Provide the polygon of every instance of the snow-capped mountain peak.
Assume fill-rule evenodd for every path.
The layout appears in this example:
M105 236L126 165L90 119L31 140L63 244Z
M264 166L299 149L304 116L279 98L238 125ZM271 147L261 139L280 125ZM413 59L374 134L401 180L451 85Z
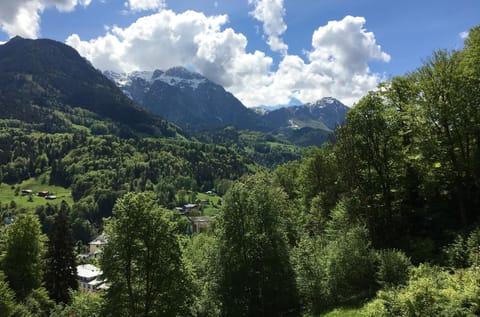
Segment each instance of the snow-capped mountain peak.
M119 73L111 71L105 71L104 74L115 82L120 88L130 86L134 80L143 80L146 84L150 85L157 81L161 81L171 86L176 86L182 88L189 88L195 90L202 84L208 82L208 79L197 73L188 70L182 67L175 67L164 71L159 70L151 71L136 71L129 73Z

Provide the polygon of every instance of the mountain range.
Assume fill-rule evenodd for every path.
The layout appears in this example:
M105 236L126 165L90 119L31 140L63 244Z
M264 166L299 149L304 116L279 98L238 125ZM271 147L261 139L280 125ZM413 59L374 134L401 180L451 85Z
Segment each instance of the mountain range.
M95 134L113 134L127 137L136 136L173 136L185 134L197 134L203 131L211 131L232 127L242 130L258 131L298 145L321 145L338 125L343 123L348 108L333 98L324 98L314 103L277 109L271 111L248 108L221 86L201 75L181 67L175 67L165 71L137 72L122 74L111 72L100 72L72 48L62 43L47 39L33 40L16 37L0 47L0 119L18 120L46 132L63 132L85 127Z
M343 123L345 119L345 115L349 108L336 99L330 97L321 99L316 102L298 106L282 107L269 110L265 107L253 109L245 107L239 100L221 86L216 84L200 74L188 70L182 67L175 67L165 71L159 70L127 73L103 72L106 76L113 80L126 95L150 111L176 124L186 131L193 133L221 128L228 126L234 126L238 128L272 133L276 134L281 133L289 139L315 132L317 140L318 134L322 135L318 141L321 143L326 140L326 136L334 131L335 127ZM314 141L304 145L310 145L318 143Z
M263 121L254 111L247 108L236 98L221 86L214 83L198 73L192 72L182 67L175 67L165 71L157 70L150 72L134 72L130 74L121 74L109 71L103 73L108 77L112 79L125 94L148 110L163 117L190 132L195 132L220 128L227 126L235 126L242 129L258 130L262 128Z

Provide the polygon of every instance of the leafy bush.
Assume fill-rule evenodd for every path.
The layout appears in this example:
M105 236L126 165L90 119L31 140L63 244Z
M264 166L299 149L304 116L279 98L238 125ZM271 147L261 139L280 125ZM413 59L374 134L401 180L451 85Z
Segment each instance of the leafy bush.
M453 242L444 249L445 254L447 259L447 265L454 268L465 268L474 265L478 266L480 262L480 227L473 230L466 238L462 235L457 235Z
M61 305L57 305L54 310L50 313L50 317L99 317L103 303L103 298L101 294L95 293L85 293L77 291L73 291L71 295L72 299L72 303L64 307Z
M398 285L405 284L408 280L409 271L411 267L411 263L409 258L402 252L397 250L382 250L377 252L378 268L376 274L376 279L380 286L384 287L393 287Z
M378 293L377 299L366 306L366 316L382 317L392 316L405 317L415 316L430 317L443 316L447 317L454 316L478 316L480 312L480 277L474 268L463 270L459 270L451 274L437 267L433 267L425 264L413 269L407 286L383 290Z
M324 235L315 238L307 237L301 241L294 251L294 261L297 275L297 283L301 296L304 300L304 304L310 311L317 313L335 305L353 302L368 296L373 290L375 286L375 253L371 250L367 229L361 225L357 224L348 219L347 206L341 202L332 212L332 218L328 221Z
M2 316L9 317L13 315L15 311L16 307L15 298L15 293L10 288L8 284L4 279L5 278L4 274L0 270L0 311L2 315Z

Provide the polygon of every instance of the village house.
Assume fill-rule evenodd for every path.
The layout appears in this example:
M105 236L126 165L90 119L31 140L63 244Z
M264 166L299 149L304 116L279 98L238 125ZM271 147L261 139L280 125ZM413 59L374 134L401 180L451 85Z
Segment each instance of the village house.
M45 191L41 191L37 193L37 196L41 197L45 197L49 195L49 191L47 190Z
M92 241L88 243L88 252L79 254L78 253L77 257L81 262L88 261L93 258L98 258L102 251L103 246L108 242L104 235L102 234L101 234L93 240Z
M191 216L195 215L199 213L199 205L195 204L188 204L184 205L184 210L187 215L191 215Z
M101 234L89 243L89 253L90 255L95 257L101 252L102 248L107 242L107 240L103 234Z
M33 193L33 191L29 189L25 189L23 190L22 191L22 196L32 195Z
M94 292L108 288L109 287L105 284L105 280L102 279L102 271L94 265L90 264L77 265L77 275L79 283L80 290L84 292Z
M188 230L189 234L199 233L205 231L208 227L210 221L210 217L206 216L199 216L195 217L188 217L189 222L190 222Z

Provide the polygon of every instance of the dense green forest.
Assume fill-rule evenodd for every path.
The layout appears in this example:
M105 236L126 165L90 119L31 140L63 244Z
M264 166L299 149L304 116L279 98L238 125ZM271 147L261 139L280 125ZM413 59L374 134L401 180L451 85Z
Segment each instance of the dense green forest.
M2 202L1 210L14 218L13 224L1 227L0 313L4 316L318 316L339 307L354 316L480 316L480 26L470 30L464 49L457 51L437 51L418 69L384 83L359 101L348 113L346 124L338 129L332 141L321 148L309 148L299 160L289 161L269 170L242 156L232 147L201 143L181 137L163 138L122 138L118 136L73 132L58 134L29 130L5 121L0 138L1 179L10 186L32 177L44 177L49 183L71 188L73 203L48 204L28 210L18 210L9 202ZM105 292L83 293L67 282L76 240L85 242L101 231L109 238L98 262L109 285ZM185 234L185 223L172 209L178 202L178 190L205 191L216 187L223 196L221 211L207 232L191 235Z

